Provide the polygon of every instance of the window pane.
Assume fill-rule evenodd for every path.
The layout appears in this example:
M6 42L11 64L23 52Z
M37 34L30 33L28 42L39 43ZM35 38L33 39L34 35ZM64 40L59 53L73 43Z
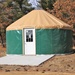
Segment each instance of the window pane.
M33 30L26 30L26 42L33 42Z

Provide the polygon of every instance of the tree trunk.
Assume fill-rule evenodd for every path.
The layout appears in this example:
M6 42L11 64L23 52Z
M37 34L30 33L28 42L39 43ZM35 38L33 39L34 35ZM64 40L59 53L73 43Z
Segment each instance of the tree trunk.
M0 32L0 38L1 44L4 48L3 39L1 34Z

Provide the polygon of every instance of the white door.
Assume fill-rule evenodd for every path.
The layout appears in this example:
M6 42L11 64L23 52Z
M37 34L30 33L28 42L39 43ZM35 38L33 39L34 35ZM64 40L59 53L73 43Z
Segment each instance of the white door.
M35 29L24 29L24 54L27 55L36 55L36 51L35 48L36 50L35 43Z

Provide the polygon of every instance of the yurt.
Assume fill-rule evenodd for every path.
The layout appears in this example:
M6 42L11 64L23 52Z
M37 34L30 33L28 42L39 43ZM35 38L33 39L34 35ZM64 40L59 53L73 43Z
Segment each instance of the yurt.
M7 54L17 54L30 55L34 55L49 54L62 54L69 53L71 51L72 45L72 27L64 22L60 20L51 14L47 12L44 10L33 10L26 15L16 21L7 27L6 32L6 40L7 50Z

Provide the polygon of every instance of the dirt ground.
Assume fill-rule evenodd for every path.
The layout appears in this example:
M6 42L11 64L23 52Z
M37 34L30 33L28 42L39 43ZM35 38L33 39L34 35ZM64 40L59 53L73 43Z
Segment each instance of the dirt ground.
M0 72L0 75L75 75L74 73L66 73L54 72L47 72L43 73L39 72Z
M38 66L30 66L26 65L28 66L24 65L0 65L0 75L13 75L11 74L16 75L26 75L24 74L29 75L34 75L32 74L37 75L75 75L75 53L71 54L63 55L57 55L43 63ZM3 48L0 44L0 57L7 55L6 54L6 48Z

